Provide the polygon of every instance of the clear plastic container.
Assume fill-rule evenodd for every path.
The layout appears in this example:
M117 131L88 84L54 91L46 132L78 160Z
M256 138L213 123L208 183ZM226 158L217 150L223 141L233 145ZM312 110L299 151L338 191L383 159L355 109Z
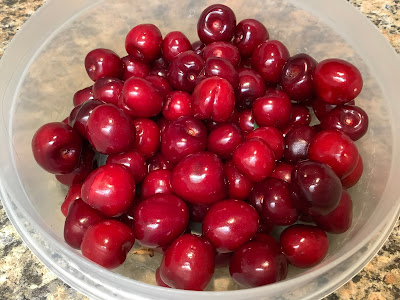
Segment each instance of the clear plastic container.
M214 1L132 1L128 0L112 1L85 0L55 1L50 0L23 26L9 46L0 63L0 96L1 100L0 153L1 198L10 219L25 242L41 261L69 285L92 298L105 299L201 299L208 297L219 299L317 299L333 291L352 277L375 255L388 236L399 214L400 174L399 138L400 134L400 111L398 73L400 69L399 57L386 40L370 22L345 1L331 0L271 0L221 1L234 10L238 19L255 18L263 22L270 31L271 38L280 40L287 45L291 53L307 52L318 60L331 57L344 58L357 65L363 74L365 86L357 101L370 115L370 129L367 135L357 143L365 163L364 175L360 183L350 191L354 201L354 223L346 234L330 236L331 246L327 258L318 266L302 272L292 269L285 281L258 288L238 290L230 279L227 271L218 271L205 293L167 289L155 286L154 272L160 261L159 254L152 258L130 254L125 265L112 272L104 269L85 259L63 241L62 232L64 218L59 210L66 191L50 174L46 174L34 161L30 145L33 134L42 123L65 119L72 107L72 96L76 90L91 85L82 65L86 52L99 47L110 48L124 56L124 38L129 29L138 23L155 23L165 35L170 30L182 30L192 41L196 40L196 23L200 12Z

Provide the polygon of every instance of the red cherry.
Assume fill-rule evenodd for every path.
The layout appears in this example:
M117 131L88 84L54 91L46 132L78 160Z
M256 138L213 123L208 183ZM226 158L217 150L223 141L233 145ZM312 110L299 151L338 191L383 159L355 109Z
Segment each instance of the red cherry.
M88 139L88 134L87 123L90 115L94 109L100 105L104 104L104 102L96 99L92 100L90 100L83 103L75 107L71 112L68 123L72 127L83 137L87 139ZM102 79L97 80L101 82Z
M261 43L269 39L269 34L267 30L263 24L258 21L254 19L247 19L240 21L237 25L235 29L235 36L233 42L243 56L250 56L257 47Z
M105 215L109 217L114 217L119 216L125 213L134 200L135 192L135 183L134 178L130 171L125 167L118 164L106 164L93 171L84 182L82 188L82 199L91 206L99 210Z
M125 48L128 54L134 58L140 60L148 62L154 60L161 55L162 35L159 29L155 25L151 24L139 24L131 29L127 35L125 41Z
M307 268L315 266L325 258L329 247L329 242L326 233L321 229L315 226L297 224L286 228L281 234L280 241L283 252L288 260L293 266L301 268Z
M128 55L120 59L122 60L123 68L123 72L122 79L125 81L130 78L133 77L138 77L143 78L147 76L150 71L150 67L147 63L143 62Z
M203 49L206 45L199 40L192 43L192 49L196 54L201 55L202 55L202 53Z
M234 150L241 142L243 138L243 135L241 131L237 126L232 123L225 123L217 127L209 134L208 139L208 151L212 152L218 155L222 159L230 159Z
M108 269L112 269L118 267L125 261L127 253L130 251L135 241L133 230L129 227L121 222L114 220L106 220L90 227L85 234L81 246L82 254L89 259L98 264Z
M172 194L171 179L171 172L163 169L158 169L160 170L151 171L146 177L143 182L142 187L142 191L141 189L143 199L153 196L157 194Z
M353 186L358 182L362 175L363 171L363 161L361 156L360 154L358 160L357 164L355 168L350 174L343 178L341 180L343 187L347 189Z
M100 78L104 77L121 78L123 70L122 62L119 56L114 52L108 49L99 48L91 51L86 55L85 60L85 67L88 75L94 82Z
M293 105L292 106L292 111L290 119L286 127L283 131L284 133L286 130L286 133L292 128L295 126L306 125L310 125L311 121L311 115L309 109L304 105L295 104Z
M238 200L229 199L218 202L211 207L206 214L202 224L202 230L203 236L211 242L217 251L222 253L227 252L232 252L236 250L241 246L247 242L254 236L258 229L259 217L256 210L251 206L245 202Z
M164 282L163 281L160 274L160 267L158 267L155 273L156 282L158 286L170 288L170 286L169 286Z
M134 148L140 152L146 158L153 156L158 150L160 145L160 129L157 124L153 121L149 119L134 119L134 123L136 130L136 135L135 144Z
M135 150L130 151L115 155L110 155L107 159L106 164L117 164L122 165L129 169L134 178L135 183L141 183L148 173L146 161L143 155L139 152Z
M239 119L238 124L243 133L246 134L252 132L255 128L254 118L253 117L252 112L249 108L248 110L243 110L243 111L239 113Z
M294 164L302 160L307 160L308 152L310 144L317 132L314 128L306 125L301 126L297 126L293 128L286 134L285 139L285 143L284 158L286 162Z
M229 160L224 166L224 172L228 185L228 197L233 199L244 200L248 197L253 187L252 181L250 181L238 171L233 162Z
M104 102L109 103L116 105L118 105L118 100L122 90L124 84L122 80L115 78L104 77L99 79L94 83L93 88L93 94L94 98L100 100Z
M211 279L215 268L215 251L213 247L205 238L189 234L184 234L184 235L175 240L166 251L163 256L160 267L160 271L161 279L168 285L174 288L188 290L204 290Z
M185 92L181 91L174 91L169 93L166 97L162 111L164 118L170 121L176 120L183 116L192 116L191 107L191 95Z
M238 66L241 58L240 55L239 50L233 45L231 43L218 41L220 42L214 42L205 46L202 52L205 61L206 60L212 57L221 58L225 59L231 63L234 67Z
M73 98L73 102L74 106L77 106L82 103L88 100L90 100L94 98L93 95L92 86L90 86L83 89L79 90L74 94Z
M285 144L285 140L282 134L278 129L274 127L269 126L267 127L260 127L246 135L246 139L258 138L262 140L269 145L271 149L274 153L275 160L277 160L277 161L281 159L283 155Z
M169 62L162 56L159 57L153 61L152 60L151 67L154 69L168 69L169 65Z
M158 152L147 160L148 166L148 172L154 171L156 170L163 169L172 171L172 170L174 167L174 165L170 162L163 156L161 152Z
M161 76L155 75L149 75L145 77L145 80L149 81L156 89L163 98L165 98L166 95L172 91L171 87L167 79Z
M266 87L263 78L255 71L251 69L245 69L247 68L238 70L239 80L239 87L236 94L236 106L240 109L244 109L251 108L255 100L260 97L264 95Z
M174 31L169 33L165 36L162 44L162 48L163 56L167 61L172 62L175 58L178 55L183 52L190 50L192 50L192 46L189 40L188 39L182 32L178 31Z
M224 181L223 165L220 159L215 154L207 152L201 152L187 156L181 160L172 171L171 183L173 192L188 202L196 204L210 204L222 200L226 194L226 189Z
M271 177L277 178L285 181L289 183L291 183L291 174L293 169L293 165L282 162L278 162L274 170L271 175Z
M74 184L70 186L70 187L61 206L61 211L65 217L67 216L70 205L76 200L81 198L81 192L82 184Z
M230 83L234 90L238 89L239 81L239 76L235 69L230 62L222 58L218 58L212 57L206 60L204 71L205 72L205 76L208 77L217 76L225 79Z
M318 120L322 121L329 113L331 111L336 107L338 106L336 105L327 103L321 100L317 99L316 99L312 102L312 106L314 113L318 119ZM346 105L355 105L355 101L354 100L352 100L348 102L347 101Z
M197 204L187 203L187 204L189 211L189 217L191 221L196 222L202 222L207 212L211 206L212 205Z

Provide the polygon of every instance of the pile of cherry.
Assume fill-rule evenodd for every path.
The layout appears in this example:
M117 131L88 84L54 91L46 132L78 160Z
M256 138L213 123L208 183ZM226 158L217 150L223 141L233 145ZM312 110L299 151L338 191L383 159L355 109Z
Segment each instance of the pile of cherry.
M261 286L282 280L287 276L288 264L302 268L313 267L326 257L329 245L326 233L343 233L350 227L352 219L352 199L345 190L357 183L363 171L363 163L354 142L367 133L368 115L353 102L363 88L362 76L355 66L341 59L327 59L320 62L303 53L292 56L281 42L269 39L268 30L257 20L247 19L237 23L233 10L223 5L211 5L202 12L197 27L200 40L192 44L181 31L170 32L163 39L159 29L153 24L136 25L127 35L125 45L128 55L122 58L109 49L96 49L88 53L85 59L85 68L94 85L74 93L74 108L64 121L45 124L35 134L32 141L33 154L39 165L70 188L61 209L66 217L64 231L65 241L91 260L107 268L115 268L122 264L135 241L164 254L156 275L158 285L182 289L203 290L212 278L215 268L228 266L233 280L245 287ZM270 235L275 226L287 226L280 235L279 241ZM202 224L202 236L190 233L195 222ZM320 122L312 127L310 106ZM106 155L106 164L99 166L98 155Z

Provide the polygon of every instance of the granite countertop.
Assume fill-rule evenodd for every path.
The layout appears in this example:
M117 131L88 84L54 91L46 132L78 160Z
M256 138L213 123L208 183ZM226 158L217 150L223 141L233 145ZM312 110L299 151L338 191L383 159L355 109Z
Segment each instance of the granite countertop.
M37 259L21 240L8 219L0 201L0 299L88 299L60 280ZM330 300L337 299L367 299L371 300L386 299L400 299L400 222L398 221L391 235L379 252L363 270L356 275L346 284L326 298ZM363 13L375 24L396 50L400 54L400 0L347 0ZM0 0L0 58L9 42L20 27L45 1L41 0Z

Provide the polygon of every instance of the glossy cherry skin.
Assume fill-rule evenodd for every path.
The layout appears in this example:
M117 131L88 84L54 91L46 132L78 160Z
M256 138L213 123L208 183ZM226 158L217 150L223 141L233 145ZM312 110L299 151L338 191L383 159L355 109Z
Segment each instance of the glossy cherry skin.
M239 172L232 161L230 161L224 164L224 171L225 177L227 181L228 187L228 197L233 199L244 200L248 197L253 187L253 183L249 180L243 175Z
M295 224L287 228L281 233L280 240L282 250L290 264L296 267L305 268L313 267L322 261L326 256L329 246L329 242L326 233L321 229L315 226Z
M235 150L237 146L241 143L243 139L243 135L239 127L231 123L226 123L220 125L210 132L208 139L208 145L207 147L208 151L212 152L216 154L223 159L230 159L234 150Z
M252 108L252 112L255 122L260 126L274 126L278 128L282 128L286 126L289 121L291 116L292 106L291 102L289 98L284 92L280 91L275 91L269 93L266 95L257 99L254 103Z
M215 251L213 247L207 239L190 234L184 234L173 242L163 255L160 267L160 274L163 281L168 285L174 288L188 290L204 290L211 279L215 268Z
M318 215L326 215L333 211L337 206L340 200L342 189L340 180L330 167L322 163L311 161L303 161L296 164L292 171L291 186L293 193L293 199L298 209L305 213L313 216Z
M284 226L290 225L294 223L298 220L299 214L293 202L290 185L286 182L282 180L274 178L268 178L262 182L264 190L264 198L262 204L262 208L261 217L271 223L275 225Z
M76 200L81 198L81 192L82 184L78 183L79 184L74 184L70 186L63 202L61 206L61 211L65 217L67 216L70 205Z
M144 78L152 84L163 98L169 93L172 91L171 87L167 79L161 76L155 75L149 75Z
M124 84L122 80L115 78L104 77L99 79L94 83L93 88L93 97L104 102L109 103L116 105L118 105L118 100L122 90Z
M146 158L153 156L158 150L160 146L160 129L157 124L153 121L149 119L135 119L134 124L136 131L136 136L134 148L140 152Z
M172 191L186 201L195 204L210 204L222 200L226 195L226 189L224 181L223 164L218 156L209 152L200 152L188 156L182 159L173 169L171 179Z
M228 7L224 5L220 4L214 4L204 9L199 18L197 25L197 32L200 39L203 43L208 44L213 42L220 41L230 42L235 32L236 21L236 17L233 11Z
M291 173L293 169L294 166L290 164L288 164L284 162L278 162L274 170L271 175L271 177L277 178L289 183L291 183Z
M147 160L148 166L148 172L154 171L156 170L163 169L172 171L173 167L174 169L174 164L173 164L166 159L162 154L161 152L157 152L156 154L151 157Z
M211 206L212 205L186 203L188 204L187 205L189 210L189 219L194 222L202 222L207 212Z
M255 183L247 199L247 202L255 208L260 215L261 215L262 211L262 207L265 196L265 191L263 181L257 183ZM268 222L266 223L268 223L272 225L272 223Z
M119 106L126 106L130 115L136 118L146 118L153 117L160 113L163 103L163 99L156 88L148 81L144 79L135 77L131 77L125 82L119 101Z
M159 57L151 62L151 68L152 66L153 70L155 69L168 69L170 63L162 56Z
M196 80L202 70L203 70L204 64L203 58L194 52L190 50L179 54L172 62L169 67L168 73L167 77L171 85L175 90L179 90L191 93L196 85Z
M204 48L202 52L205 61L206 59L213 57L222 58L227 60L228 61L236 68L239 64L241 59L239 50L233 45L231 43L218 41L220 42L216 42L206 45Z
M155 25L151 24L139 24L131 29L127 35L125 41L125 48L128 54L134 58L140 60L148 62L153 61L161 55L162 35L159 29Z
M346 232L350 227L352 223L353 211L353 205L351 197L347 192L347 191L343 189L342 194L340 201L338 205L332 212L327 215L323 216L317 216L313 217L313 221L322 229L330 233L338 234Z
M167 79L168 75L168 67L166 68L152 68L154 69L150 70L149 75L154 75L162 77Z
M340 179L350 174L356 166L359 155L357 148L353 141L345 134L336 130L325 130L318 133L310 144L308 154L309 159L324 163L330 166L338 176Z
M239 76L237 72L230 62L225 59L221 58L211 57L206 60L205 65L205 76L208 77L217 76L225 79L230 83L234 90L238 89L239 81Z
M93 171L84 182L82 188L82 198L86 203L102 212L105 215L109 217L116 217L125 213L132 203L135 196L135 183L134 178L130 171L125 167L118 164L106 164Z
M133 230L128 226L121 222L114 220L106 220L90 227L85 234L81 246L83 256L108 269L112 269L118 267L125 261L127 253L130 251L135 241Z
M123 70L122 62L119 56L114 52L108 49L99 48L91 51L86 55L85 60L85 67L88 75L94 82L100 78L104 77L121 78Z
M71 172L78 166L83 145L82 140L78 133L69 125L61 122L51 122L40 127L33 136L31 144L33 154L36 161L44 170L53 174L66 174Z
M238 200L229 199L218 202L211 207L206 214L202 224L202 235L210 241L218 252L225 253L234 251L247 242L254 236L258 229L259 220L259 216L256 210L250 205L245 202Z
M363 84L362 76L358 69L352 64L344 60L331 58L324 60L318 63L314 69L312 74L314 91L315 91L317 97L323 101L332 104L344 104L356 98L362 90Z
M158 169L160 170L151 171L146 177L143 182L142 187L142 191L141 189L143 199L148 198L157 194L172 194L171 179L171 172L163 169Z
M287 130L286 134L292 127L302 125L310 125L312 116L311 118L310 110L304 105L295 104L293 105L292 106L292 110L291 117L286 127L283 131Z
M268 40L259 45L253 52L251 61L253 69L255 69L263 78L267 83L278 83L281 79L281 73L284 66L288 60L290 56L288 49L279 41L275 40Z
M351 138L354 142L364 136L368 129L368 116L366 112L360 107L356 106L343 105L335 108L322 120L321 125L322 129L326 130L329 129L335 129L341 131Z
M343 178L341 180L343 188L347 189L355 185L360 179L363 173L363 161L361 155L359 155L358 161L356 166L355 168L350 174Z
M293 128L286 134L285 139L285 144L284 157L285 161L289 163L294 164L302 160L306 160L308 156L308 151L310 144L317 132L314 128L306 125L298 126Z
M314 68L317 64L316 60L310 56L304 53L300 53L289 58L286 64L282 70L280 84L284 92L287 93L291 100L294 100L299 102L303 102L313 98L314 93L313 91L312 72Z
M203 80L196 87L192 95L192 110L194 117L202 120L205 119L210 119L216 122L227 122L232 115L235 104L235 96L234 91L230 83L225 79L213 76Z
M122 60L123 68L123 72L122 79L125 81L130 78L133 77L138 77L142 78L146 77L149 73L151 69L149 64L128 55L120 59Z
M316 99L312 102L312 106L314 113L318 119L318 120L322 121L329 113L331 111L336 107L338 106L336 105L327 103L321 100L317 99ZM353 100L352 100L345 104L348 105L355 105L355 101Z
M234 281L245 287L255 287L270 284L285 279L288 271L288 264L284 254L282 254L279 249L272 244L259 241L251 241L238 249L231 257L229 268L230 274Z
M207 130L200 120L198 120L192 117L181 117L181 118L169 124L162 133L161 138L161 152L169 162L176 163L186 156L195 153L206 150L207 144Z
M160 274L160 267L158 267L155 273L156 282L158 286L169 288L171 287L169 286L164 282L163 281Z
M81 136L87 139L88 139L88 134L87 123L90 115L94 109L100 105L104 104L104 102L96 99L92 99L94 100L87 101L77 106L72 110L68 121L69 125L73 127Z
M133 176L136 183L141 183L148 173L146 161L144 157L141 153L136 150L132 150L130 151L115 155L111 155L107 157L106 164L119 164L124 166L130 171Z
M85 101L93 99L93 95L92 86L88 86L90 87L87 87L77 91L74 95L73 98L73 102L74 106L77 106Z
M162 111L164 118L170 121L176 120L184 116L192 116L191 107L191 95L185 92L181 91L173 91L166 96Z
M90 142L94 149L101 153L109 155L118 154L129 150L133 148L135 141L135 127L132 119L125 113L116 106L109 104L103 104L105 105L100 105L95 108L90 115L87 121L87 129L89 142Z
M262 140L269 145L271 149L274 153L275 160L279 160L282 158L285 145L285 140L282 134L278 129L274 127L269 126L267 127L260 127L246 135L246 139L258 138Z
M192 43L192 50L197 54L202 56L202 53L203 49L206 45L202 42L199 40L198 40Z
M164 38L162 45L162 50L163 56L168 62L172 62L176 56L183 52L190 50L192 50L192 46L189 40L188 39L182 32L178 31L172 31L174 32L169 32Z
M94 225L106 219L106 217L97 210L91 207L87 204L81 199L76 199L71 205L68 211L65 222L64 227L64 238L67 244L76 249L80 249L82 241L86 232L90 226Z
M251 56L253 52L257 47L261 43L269 39L269 34L266 28L263 24L258 21L254 19L244 19L238 23L235 29L235 34L234 38L233 43L239 50L242 56Z
M236 168L242 173L245 177L253 182L259 182L270 176L275 166L275 157L273 152L269 146L264 142L260 139L254 138L245 141L237 147L233 153L233 157L232 158Z
M266 87L263 78L255 71L251 69L242 69L238 72L239 78L239 85L238 89L236 93L236 106L240 109L244 109L251 108L255 100L260 97L264 95Z
M169 245L177 238L185 232L189 219L189 213L186 204L179 198L173 195L159 195L154 195L140 202L136 208L134 214L135 225L134 227L135 237L139 243L146 247L164 247Z
M247 109L249 110L244 110L239 113L239 119L238 124L243 133L246 134L251 132L255 129L254 124L255 126L254 120L251 109Z

